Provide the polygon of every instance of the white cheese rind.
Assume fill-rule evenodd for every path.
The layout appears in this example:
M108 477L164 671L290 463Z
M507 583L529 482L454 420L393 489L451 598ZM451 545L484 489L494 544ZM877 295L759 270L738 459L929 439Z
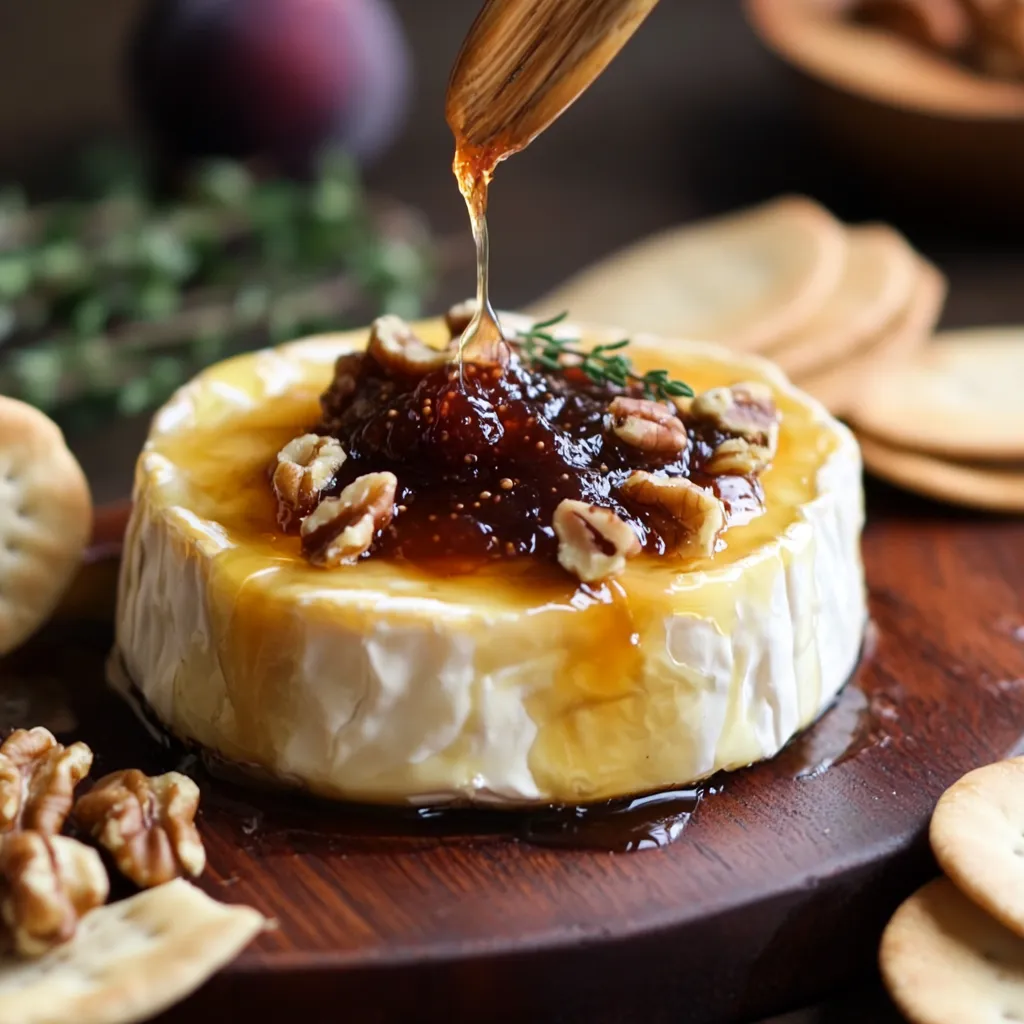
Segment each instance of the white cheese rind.
M245 598L268 610L242 650L230 637L245 609L219 566L235 544L222 527L193 513L177 466L150 445L140 458L120 586L117 645L126 673L169 730L223 755L327 796L358 800L423 803L455 799L501 803L579 802L675 785L772 756L828 705L855 667L867 615L859 546L863 516L859 451L851 435L810 399L801 397L835 441L817 472L815 494L780 536L724 567L675 576L664 603L628 622L639 641L627 681L602 677L601 652L588 650L588 616L631 611L630 578L583 602L607 607L581 610L579 595L528 609L494 599L437 600L420 584L397 573L393 580L353 589L294 585L270 563L245 581ZM262 399L218 380L200 379L184 389L155 419L154 439ZM257 357L257 376L272 394L292 353L327 364L349 343L325 337ZM748 359L742 362L792 396L794 390L770 367ZM577 689L562 697L569 676Z

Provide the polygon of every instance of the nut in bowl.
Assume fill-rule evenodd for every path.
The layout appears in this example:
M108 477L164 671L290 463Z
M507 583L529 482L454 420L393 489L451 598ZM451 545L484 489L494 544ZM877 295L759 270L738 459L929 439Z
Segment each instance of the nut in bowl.
M449 353L445 362L399 360L368 345L381 328L309 339L215 365L180 391L158 415L138 464L134 508L124 551L112 677L119 688L146 704L168 732L225 760L329 798L382 803L576 804L662 789L771 756L826 708L856 665L866 616L859 546L862 512L859 453L850 433L765 361L704 344L633 336L501 315L509 350L505 363L453 362L452 333L441 320L403 327L404 344ZM311 433L338 455L311 511L298 515L276 482L283 453L315 448Z
M1000 10L1013 17L1013 2L984 4L967 0L746 0L747 19L764 43L802 76L819 126L842 153L908 201L927 203L947 217L955 215L1020 224L1024 216L1018 185L1024 172L1024 81L1004 39L1009 30L995 26Z

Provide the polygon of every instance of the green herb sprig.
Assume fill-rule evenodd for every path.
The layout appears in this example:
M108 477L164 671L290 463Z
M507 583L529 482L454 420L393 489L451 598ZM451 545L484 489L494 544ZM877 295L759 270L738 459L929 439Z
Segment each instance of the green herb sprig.
M645 397L656 400L668 400L679 397L694 397L694 391L688 384L671 378L668 370L658 369L639 374L634 371L630 360L621 352L631 344L628 338L611 343L598 345L588 351L573 347L568 339L556 338L551 329L565 320L569 312L564 312L554 317L535 323L530 329L519 333L511 342L527 363L555 372L561 371L571 365L577 367L594 383L627 387L631 382L641 385ZM562 361L566 356L574 358L574 362L568 364Z
M90 158L93 187L55 201L31 204L17 189L0 189L0 393L31 402L72 430L153 408L204 365L238 352L364 321L383 311L415 317L439 267L447 258L412 210L367 196L354 164L341 154L326 154L312 180L302 182L254 176L243 164L219 161L195 167L184 190L171 199L155 192L132 153L110 153L104 162Z

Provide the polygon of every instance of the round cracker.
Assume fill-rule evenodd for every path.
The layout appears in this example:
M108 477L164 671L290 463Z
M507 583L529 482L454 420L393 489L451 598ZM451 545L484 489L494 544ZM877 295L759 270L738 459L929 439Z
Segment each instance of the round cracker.
M819 400L835 415L844 415L860 393L862 376L881 366L890 365L912 358L930 338L941 314L947 291L947 282L943 274L927 260L917 257L916 281L907 306L865 349L836 366L815 374L796 378L798 385Z
M882 976L891 997L906 1017L917 1024L997 1024L1024 1020L1024 940L1002 926L964 896L948 879L937 879L922 888L899 907L883 933L879 959Z
M812 374L798 375L794 379L797 384L824 404L834 415L843 415L860 392L860 377L880 366L893 364L910 358L923 347L931 336L942 310L947 289L946 279L933 265L918 257L915 283L908 305L888 324L882 328L865 348L838 364Z
M75 572L91 530L91 504L88 486L80 466L67 448L61 430L40 411L13 399L0 396L0 655L10 651L36 630L52 613Z
M890 444L954 458L989 460L1024 460L1024 404L1021 400L1021 387L1024 382L1024 326L965 330L938 335L932 344L904 366L882 369L868 376L856 403L850 409L850 419L861 429Z
M872 224L850 229L844 270L835 290L820 310L798 330L787 336L769 351L769 357L792 377L819 372L871 344L879 333L909 305L916 283L917 266L913 250L900 234L888 226Z
M981 465L949 461L913 451L894 448L862 435L858 435L865 467L875 475L905 489L948 503L992 511L1011 512L1024 512L1024 467Z
M642 331L669 336L699 337L751 351L763 349L797 329L821 308L840 280L845 259L846 231L825 209L805 198L787 197L726 217L665 232L644 240L582 271L534 305L530 312L539 317L570 311L574 320L615 325L630 333Z
M55 1024L72 1021L76 1024L122 1024L146 1020L197 990L207 979L232 959L269 923L253 908L220 904L189 883L178 879L115 903L94 909L83 918L73 939L34 960L0 960L0 1024Z
M1014 758L971 771L946 791L938 802L930 825L930 842L939 864L961 891L1004 925L1024 938L1024 758Z

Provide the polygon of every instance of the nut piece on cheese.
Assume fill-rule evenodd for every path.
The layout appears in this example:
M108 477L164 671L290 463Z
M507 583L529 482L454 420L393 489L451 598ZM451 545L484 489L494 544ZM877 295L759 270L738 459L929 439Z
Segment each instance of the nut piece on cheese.
M616 397L609 406L609 413L613 419L613 432L625 443L643 451L659 454L676 455L686 450L689 440L685 426L680 419L669 411L664 404L652 400Z
M593 582L619 575L625 569L626 559L639 554L641 547L639 540L631 527L610 510L566 498L557 506L553 519L553 528L559 540L558 560L561 565L583 582Z
M718 538L726 526L726 513L722 501L712 493L686 478L666 479L641 471L636 471L623 484L624 492L637 503L661 509L682 527L700 553L709 556L714 553Z

